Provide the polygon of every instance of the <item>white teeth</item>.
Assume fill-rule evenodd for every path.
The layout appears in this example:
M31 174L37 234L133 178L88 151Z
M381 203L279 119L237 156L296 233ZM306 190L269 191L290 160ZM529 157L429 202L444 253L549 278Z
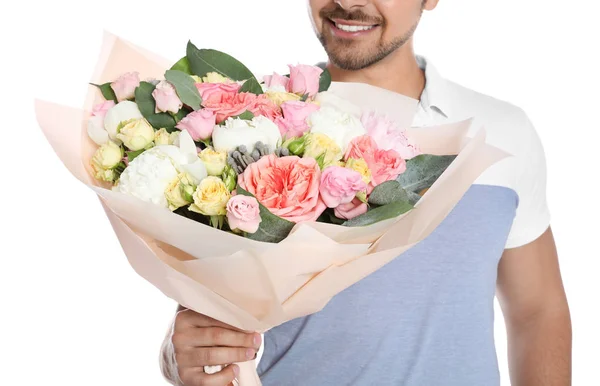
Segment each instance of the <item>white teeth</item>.
M364 26L350 25L346 25L335 23L336 27L341 30L349 32L353 32L366 31L371 29L375 27L373 26Z

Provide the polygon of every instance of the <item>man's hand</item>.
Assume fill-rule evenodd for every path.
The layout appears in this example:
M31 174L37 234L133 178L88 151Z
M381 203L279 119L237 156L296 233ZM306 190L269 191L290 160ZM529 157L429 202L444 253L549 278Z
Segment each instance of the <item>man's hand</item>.
M261 336L257 333L247 333L206 316L193 311L184 309L177 314L172 338L179 377L185 386L226 386L232 384L239 371L238 366L229 364L243 362L254 359L261 343ZM214 374L207 374L204 370L204 366L219 366L228 366Z

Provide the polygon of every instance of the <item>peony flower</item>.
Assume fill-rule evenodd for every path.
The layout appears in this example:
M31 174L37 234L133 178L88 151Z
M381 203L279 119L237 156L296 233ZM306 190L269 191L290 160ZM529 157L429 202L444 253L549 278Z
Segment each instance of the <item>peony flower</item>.
M112 190L130 195L166 208L170 207L164 193L180 173L187 173L190 183L196 185L200 183L207 175L206 169L203 163L198 157L196 147L192 139L186 131L180 134L179 146L169 145L157 146L145 151L130 162L121 175L117 186Z
M170 112L175 114L182 108L183 104L178 95L175 89L169 82L165 81L158 82L158 84L152 94L156 102L155 113L166 112Z
M256 116L263 116L269 119L274 122L282 117L282 109L265 95L258 95L254 103L254 105L249 108L249 111L253 113Z
M282 104L281 107L283 114L283 118L278 119L275 121L279 126L282 136L287 138L296 137L300 137L306 133L310 129L307 120L310 115L319 109L319 106L314 104L298 101L290 101Z
M181 120L176 126L177 129L187 131L195 141L208 140L211 136L216 123L217 115L212 111L205 109L201 109L190 113Z
M107 133L110 139L120 144L121 142L117 137L118 131L122 123L133 120L143 119L143 117L136 103L129 101L123 101L108 110L104 118L104 129Z
M335 108L322 106L319 110L309 115L308 120L311 133L319 133L324 134L333 139L344 152L345 152L350 142L355 138L365 135L366 131L359 119L353 115L344 112Z
M336 142L326 135L319 133L310 133L306 135L305 149L303 157L310 157L316 159L323 157L322 168L324 168L333 164L342 159L344 154Z
M290 79L287 87L287 91L301 95L309 94L311 98L317 94L319 89L320 77L324 70L319 67L308 65L296 65L298 66L289 65L290 73Z
M267 145L273 150L278 146L281 140L281 135L276 124L264 117L258 116L251 121L229 118L223 126L215 126L212 137L214 149L218 151L228 152L233 150L242 145L252 152L256 143L261 142Z
M111 87L114 92L118 102L120 102L134 98L136 89L140 84L139 72L129 72L122 75L115 81L111 83Z
M180 173L168 186L165 191L165 196L170 210L174 211L179 208L190 204L193 200L192 196L196 189L196 186L192 182L193 179L186 173Z
M373 187L387 181L396 179L398 175L406 171L406 161L394 150L380 150L374 140L369 136L365 135L354 139L348 148L346 153L344 159L348 160L352 158L358 159L363 158L369 167L372 175L372 180L370 184Z
M364 182L361 174L353 170L344 167L336 166L332 166L327 168L322 172L320 188L321 197L328 208L335 208L342 204L348 204L355 198L357 193L362 191L366 191L368 185Z
M90 163L95 174L95 178L102 181L113 182L116 175L113 170L121 161L123 157L123 149L118 145L111 141L108 141L107 143L100 146L96 151Z
M109 137L108 133L104 128L104 122L106 114L111 108L115 106L115 102L111 100L109 101L105 101L101 103L94 106L92 110L91 116L88 121L87 125L87 129L88 135L96 144L101 145L105 144L109 141Z
M243 189L253 194L259 202L276 215L293 222L314 221L319 217L326 208L319 194L319 188L321 172L317 162L311 158L301 158L294 156L280 158L271 154L250 165L238 178L238 185Z
M225 168L227 159L227 153L222 151L218 152L210 148L206 148L200 152L199 157L204 163L207 169L208 174L212 176L220 176L223 172Z
M278 92L284 92L288 89L288 85L290 80L288 77L280 75L274 71L273 75L267 75L263 77L263 81L265 86L267 90Z
M227 218L229 226L232 230L238 230L249 233L255 233L258 229L261 221L259 204L256 198L242 195L236 195L229 200L226 207L227 211Z
M394 122L383 116L378 115L374 112L367 112L362 115L361 120L368 133L375 141L380 149L385 150L394 150L399 153L403 159L411 159L421 154L420 149L406 136L406 131L397 126Z
M216 216L227 214L226 207L231 195L224 182L219 177L209 176L200 182L193 195L193 203L190 207L189 210L208 216Z
M368 205L357 198L356 198L349 203L341 205L334 209L334 213L336 217L346 220L350 220L367 212L368 210Z
M133 151L141 150L153 143L155 136L155 131L145 118L129 120L120 130L116 137L122 141L127 148Z

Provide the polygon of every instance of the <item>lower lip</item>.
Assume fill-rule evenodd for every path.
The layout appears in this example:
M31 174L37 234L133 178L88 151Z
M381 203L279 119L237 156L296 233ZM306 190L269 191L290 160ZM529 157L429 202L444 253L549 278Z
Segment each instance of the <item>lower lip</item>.
M328 20L328 22L333 33L336 37L344 38L348 39L349 38L356 38L364 36L372 32L376 29L378 28L378 26L374 26L373 28L366 30L358 31L354 32L348 31L343 30L337 27L334 22Z

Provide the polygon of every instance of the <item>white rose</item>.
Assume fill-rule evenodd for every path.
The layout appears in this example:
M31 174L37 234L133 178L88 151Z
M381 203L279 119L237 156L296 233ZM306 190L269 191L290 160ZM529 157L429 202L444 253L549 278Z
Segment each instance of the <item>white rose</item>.
M229 152L242 145L246 147L250 152L254 150L254 147L257 142L261 142L269 147L273 150L278 146L281 140L281 135L278 126L267 118L262 116L258 116L249 121L231 118L227 119L224 125L215 127L212 135L213 145L216 151L220 151Z
M165 196L165 192L174 179L181 173L187 173L192 183L197 184L208 176L203 162L198 157L195 145L190 136L182 133L180 137L180 147L169 145L158 146L145 151L134 159L121 174L118 185L114 187L115 191L131 195L143 200L168 208L169 204Z
M316 94L315 101L322 107L331 107L353 115L360 118L362 115L362 111L360 107L345 99L329 91Z
M352 140L357 137L367 134L366 130L362 124L359 118L351 114L332 107L321 107L321 109L311 114L308 118L311 133L320 133L325 135L334 140L344 153Z
M134 119L141 119L143 117L136 103L131 101L124 101L115 105L115 106L108 110L104 119L104 128L110 138L119 144L121 143L117 138L117 130L121 122L128 121Z

